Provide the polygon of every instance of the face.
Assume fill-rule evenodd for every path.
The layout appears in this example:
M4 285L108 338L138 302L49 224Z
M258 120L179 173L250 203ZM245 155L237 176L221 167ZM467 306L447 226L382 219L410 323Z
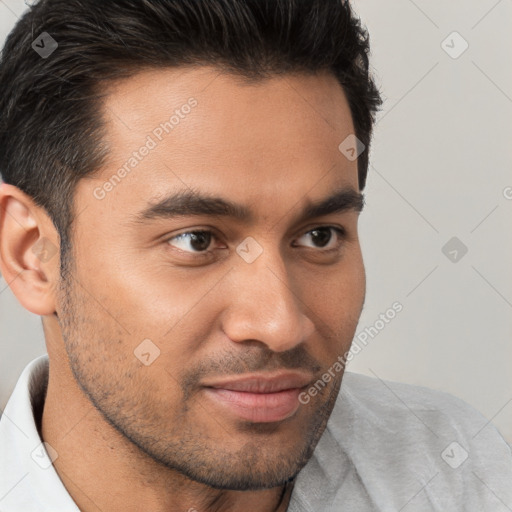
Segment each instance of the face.
M82 390L107 421L145 454L169 469L216 488L245 490L274 487L296 475L309 459L331 413L341 383L342 369L303 404L298 395L311 387L349 349L364 302L365 277L357 230L359 195L356 161L348 160L337 148L354 130L346 97L334 77L292 75L249 84L209 67L145 71L112 87L103 106L111 156L97 175L80 181L73 206L78 215L74 229L71 277L62 283L58 318L73 373Z

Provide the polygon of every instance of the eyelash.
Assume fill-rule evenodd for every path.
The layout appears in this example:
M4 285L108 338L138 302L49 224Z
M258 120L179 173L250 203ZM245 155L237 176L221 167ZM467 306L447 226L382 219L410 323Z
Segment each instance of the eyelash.
M340 243L335 247L327 250L317 249L321 253L328 254L334 251L338 251L346 237L346 233L345 229L339 227L326 225L328 226L317 226L305 232L301 236L308 234L316 230L325 229L332 229L338 236ZM179 237L183 237L185 235L210 233L216 240L217 237L214 231L206 229L198 229L180 233L164 240L165 243L169 243L173 240ZM187 254L191 254L195 257L209 257L214 250L210 250L198 252L193 252L185 251L175 248L177 250ZM309 250L314 248L308 247Z

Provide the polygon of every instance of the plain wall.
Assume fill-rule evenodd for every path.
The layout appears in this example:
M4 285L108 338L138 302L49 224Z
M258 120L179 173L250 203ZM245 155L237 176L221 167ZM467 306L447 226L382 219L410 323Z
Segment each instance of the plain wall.
M416 384L452 393L474 406L496 425L508 441L512 443L512 270L512 68L511 64L512 44L512 2L491 0L415 0L361 0L352 3L371 33L373 73L386 100L375 129L366 194L366 206L360 222L362 246L367 274L367 297L355 340L360 349L349 365L349 370L380 378ZM22 309L5 282L0 279L0 404L3 408L25 364L45 351L40 318ZM5 0L0 3L0 45L26 7L23 1ZM392 320L379 318L398 301L403 308ZM459 57L465 39L469 46ZM455 236L454 246L444 246Z

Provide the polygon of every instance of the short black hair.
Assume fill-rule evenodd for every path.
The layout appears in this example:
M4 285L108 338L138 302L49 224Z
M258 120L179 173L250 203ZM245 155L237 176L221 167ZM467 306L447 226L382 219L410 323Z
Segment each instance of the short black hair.
M276 75L298 72L310 74L326 70L332 72L342 86L350 107L356 137L367 147L358 159L358 177L360 190L364 189L368 167L368 152L376 113L382 102L379 92L369 72L369 35L347 0L111 0L100 2L93 0L41 0L25 12L7 38L1 54L0 69L0 173L4 182L15 185L46 210L60 236L61 272L70 242L71 228L74 220L73 195L79 180L100 170L109 150L104 143L105 128L102 117L101 93L109 82L131 76L144 69L193 65L210 65L253 81ZM58 47L44 59L33 45L43 31L57 42Z

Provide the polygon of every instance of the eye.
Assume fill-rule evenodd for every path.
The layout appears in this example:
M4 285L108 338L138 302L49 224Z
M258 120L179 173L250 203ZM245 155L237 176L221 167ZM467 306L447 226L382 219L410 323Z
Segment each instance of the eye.
M319 248L323 249L323 252L327 252L338 249L340 246L342 241L346 234L344 229L333 226L321 226L313 229L301 236L298 240L306 237L310 237L314 244L313 246L308 246L314 249ZM336 236L332 235L333 231L335 232Z
M203 230L196 231L191 231L182 233L166 240L166 242L184 252L196 252L199 254L205 254L209 253L208 249L214 236L213 231ZM174 241L172 245L170 241ZM192 251L188 250L192 247Z

